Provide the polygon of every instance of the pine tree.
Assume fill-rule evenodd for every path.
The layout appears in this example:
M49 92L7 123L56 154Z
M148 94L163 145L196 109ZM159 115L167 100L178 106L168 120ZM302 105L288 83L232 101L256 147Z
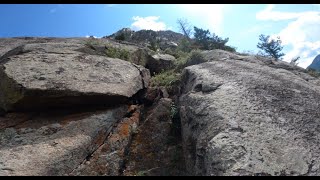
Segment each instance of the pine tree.
M278 38L276 40L272 39L270 41L270 36L266 36L262 34L259 36L259 40L262 41L258 43L257 47L262 50L263 50L264 54L265 55L273 58L277 60L280 60L282 56L286 55L285 54L281 52L283 48L283 46L281 46L282 40L281 42L280 37L276 37Z

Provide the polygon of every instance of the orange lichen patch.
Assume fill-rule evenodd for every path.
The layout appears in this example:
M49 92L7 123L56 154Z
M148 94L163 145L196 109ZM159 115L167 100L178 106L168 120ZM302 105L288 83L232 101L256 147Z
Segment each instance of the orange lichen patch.
M119 136L124 137L125 137L125 138L129 136L131 129L130 122L126 121L128 122L125 122L121 123L121 124L117 133L118 133Z
M94 144L99 145L103 144L103 146L98 150L101 152L105 152L107 153L111 151L114 147L113 147L116 142L122 142L128 140L132 134L132 127L134 123L138 123L140 116L140 111L138 110L138 106L131 105L130 108L135 110L132 117L128 118L124 118L114 129L109 135L107 138L105 138L106 136L105 132L100 133L94 142ZM118 154L122 156L124 152L124 147L119 149L118 150ZM106 142L104 142L105 140L106 139Z
M97 144L102 144L94 153L90 159L87 162L89 161L83 168L78 171L85 175L119 175L119 171L124 160L125 156L125 151L130 143L131 137L133 133L133 126L139 122L140 116L140 106L130 106L128 111L132 116L128 118L123 118L113 129L111 133L107 137L105 143L104 141L105 133L99 133L99 135L96 139L94 143Z
M118 140L125 139L129 138L132 134L134 124L137 125L138 125L140 118L140 111L136 105L132 105L131 107L130 105L128 112L132 112L133 109L134 111L131 117L129 118L124 118L122 122L119 123L113 132L113 137L108 138L108 139L113 140Z

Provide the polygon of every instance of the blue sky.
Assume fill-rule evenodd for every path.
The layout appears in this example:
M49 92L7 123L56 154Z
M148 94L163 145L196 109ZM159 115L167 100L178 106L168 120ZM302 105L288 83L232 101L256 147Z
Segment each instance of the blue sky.
M14 5L10 5L0 4L0 37L33 36L68 37L84 37L90 35L100 37L111 34L124 27L129 27L135 30L145 29L178 31L176 21L179 18L186 18L193 25L204 29L208 29L213 32L222 37L229 37L228 45L236 47L238 52L249 51L258 52L257 46L259 34L271 35L273 37L279 36L283 41L285 55L284 60L289 62L293 57L300 56L299 66L307 67L316 55L320 53L320 5L315 4L297 5L243 4L234 5L212 4L208 5L202 4L195 5L155 4L143 5L145 4L93 4L89 5L45 4L37 5L33 4L25 5L20 4Z

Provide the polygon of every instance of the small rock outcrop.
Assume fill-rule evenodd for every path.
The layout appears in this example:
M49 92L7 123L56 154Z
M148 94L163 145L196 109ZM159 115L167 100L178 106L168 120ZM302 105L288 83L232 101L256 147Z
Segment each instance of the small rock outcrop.
M168 70L172 68L174 64L175 59L176 60L174 56L167 54L156 54L151 57L153 58L149 58L149 60L146 65L146 66L150 71L151 74L156 73L160 73L160 72Z
M111 35L103 37L104 38L113 39L130 42L146 46L150 46L153 43L157 43L157 44L161 50L164 50L168 48L176 48L180 42L184 37L184 35L182 34L171 31L170 30L162 31L144 30L134 31L129 28L124 28Z
M318 148L320 140L319 132L320 118L318 111L320 107L320 87L302 78L304 73L299 70L300 76L286 69L294 68L284 63L275 62L274 60L262 61L255 57L247 58L234 55L228 57L213 59L209 62L184 68L182 83L182 94L180 98L180 111L182 126L182 134L187 170L194 175L311 175L319 175L320 160ZM206 52L208 57L218 57L217 52ZM221 55L226 54L220 51Z

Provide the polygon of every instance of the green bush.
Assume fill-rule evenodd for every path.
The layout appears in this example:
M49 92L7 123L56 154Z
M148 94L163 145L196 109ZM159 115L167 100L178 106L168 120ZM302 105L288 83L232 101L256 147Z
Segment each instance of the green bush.
M178 58L176 62L176 71L180 72L183 69L188 66L194 65L206 62L208 61L202 55L200 50L194 50L190 52L192 53L185 54Z
M124 41L126 38L124 33L121 33L115 36L116 41L117 40Z
M225 45L225 46L220 49L231 52L236 52L236 50L237 48L230 46Z
M179 80L180 76L181 75L177 74L174 70L170 70L168 71L162 71L161 73L157 74L151 78L151 86L164 86L168 88L171 88L174 83Z
M163 52L166 54L172 55L173 56L177 59L185 57L186 57L190 54L188 52L184 52L178 49L172 49L168 48Z
M196 51L192 51L190 56L188 60L187 61L186 66L189 66L198 64L203 63L207 61L203 56L201 53L201 51L197 51L196 49Z
M123 60L127 60L128 62L130 55L130 54L127 50L118 48L111 47L107 47L106 51L105 52L106 56L113 58L118 58Z
M179 50L183 52L190 52L192 49L190 40L186 39L188 38L183 38L180 42L178 46L178 50Z
M90 38L89 39L85 41L85 45L92 49L95 49L94 46L98 46L102 44L101 43L98 39L94 39Z

